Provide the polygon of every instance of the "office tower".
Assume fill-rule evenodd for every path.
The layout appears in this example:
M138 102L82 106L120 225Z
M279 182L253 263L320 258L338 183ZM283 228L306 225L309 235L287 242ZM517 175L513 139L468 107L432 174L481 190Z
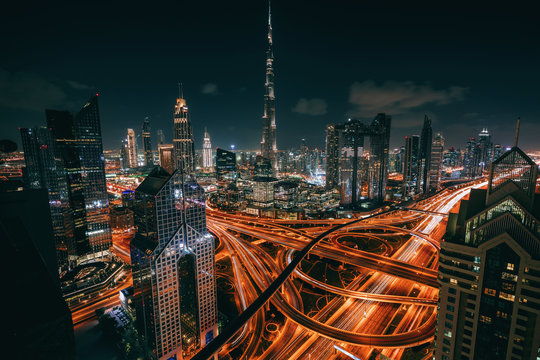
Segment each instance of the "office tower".
M205 130L203 144L203 168L208 171L212 169L213 165L212 152L212 147L211 143L210 136L208 133L206 127Z
M463 164L465 176L470 178L474 178L478 176L477 171L478 170L477 163L478 157L477 159L478 154L477 149L477 140L473 137L468 140L466 146Z
M333 124L329 124L326 128L326 190L338 188L340 184L339 169L340 152L339 141L340 136L339 135L338 125Z
M421 134L420 141L419 153L418 157L419 175L419 180L417 184L418 192L424 194L428 192L429 186L429 177L431 164L430 155L431 157L432 135L431 119L425 114L424 122Z
M444 154L444 165L451 168L458 167L461 165L460 157L461 154L459 149L455 149L454 147L450 147Z
M157 135L158 145L166 143L165 142L165 137L162 129L158 129L157 131Z
M2 241L3 265L10 273L3 279L6 290L3 302L6 309L3 318L7 325L3 340L6 345L6 353L12 353L5 358L30 358L70 360L75 359L75 341L71 313L62 296L59 285L58 272L55 249L55 236L52 230L48 192L44 189L27 189L20 191L0 192L0 237Z
M149 118L145 117L142 127L142 140L143 150L145 162L145 166L150 168L154 165L152 149L151 144L151 140L150 129Z
M417 185L419 176L419 163L418 159L419 155L420 139L419 135L414 135L410 136L405 136L405 147L403 169L403 198L407 199L415 195L418 189Z
M429 185L429 191L434 192L438 190L440 185L441 176L443 160L444 137L441 133L437 133L434 138L431 149L431 164L429 178L430 176Z
M276 178L268 176L257 176L253 178L252 186L253 190L253 205L263 208L272 206L274 201L274 186L278 181Z
M540 346L540 299L539 286L540 266L539 195L535 193L538 169L536 164L516 146L492 163L487 189L472 189L468 200L461 200L459 213L449 215L447 231L441 248L438 280L440 287L438 320L436 338L436 359L537 359Z
M61 160L65 172L67 187L64 191L68 194L70 213L73 224L73 232L74 240L72 245L67 244L68 259L72 262L103 255L109 249L112 244L109 220L108 197L105 180L105 172L97 94L91 97L78 113L72 114L66 111L46 110L47 125L54 140L55 157Z
M193 132L189 113L186 101L183 97L183 92L180 88L180 93L175 105L174 114L173 137L174 151L175 169L182 169L187 174L193 174L195 167L195 154Z
M137 146L136 137L135 133L133 129L127 129L127 151L129 167L132 168L137 168L138 166L137 151Z
M268 25L268 46L266 54L266 75L264 101L264 111L262 119L263 125L261 147L261 153L263 157L271 160L275 171L279 170L278 169L277 149L276 136L275 101L274 88L274 72L273 63L274 59L272 45L272 34L271 17L270 4L269 2Z
M128 147L127 138L126 138L122 140L120 152L120 166L122 170L130 169L129 162Z
M159 163L161 167L165 169L169 174L173 173L175 168L174 153L174 146L171 144L160 144L159 146L158 144L159 159Z
M137 326L140 334L144 334L148 351L159 359L190 357L198 348L207 345L217 334L217 308L214 251L214 239L208 232L206 226L205 203L204 191L197 183L191 174L185 174L177 170L172 176L160 167L156 167L144 181L140 184L135 193L134 218L138 230L130 245L133 277L134 298Z
M109 203L105 177L105 163L103 155L103 151L100 118L98 104L98 99L97 95L90 98L80 111L75 115L75 129L78 142L79 155L81 164L82 183L84 188L84 199L86 212L87 234L92 251L96 256L101 252L108 250L112 245L111 233L109 223Z
M236 158L235 153L217 147L216 158L216 174L219 179L227 178L231 180L236 180L237 173L237 169Z
M478 142L476 151L478 152L477 157L477 162L478 169L477 171L479 177L482 173L489 168L489 165L493 159L493 144L491 140L491 136L488 131L487 128L483 128L481 132L479 133L478 138Z
M61 267L67 264L68 260L68 253L76 253L75 248L73 229L73 220L69 200L66 174L63 162L57 151L55 151L55 143L52 137L51 131L46 127L40 127L36 128L21 128L20 131L24 152L29 189L46 189L48 193L50 211L58 260Z
M328 125L326 145L327 149L326 167L327 177L327 188L339 187L340 191L342 204L349 205L355 205L361 197L382 202L385 197L385 191L388 172L389 144L391 121L391 117L380 112L368 126L359 120L349 120L343 124ZM369 147L364 147L366 138L369 143Z

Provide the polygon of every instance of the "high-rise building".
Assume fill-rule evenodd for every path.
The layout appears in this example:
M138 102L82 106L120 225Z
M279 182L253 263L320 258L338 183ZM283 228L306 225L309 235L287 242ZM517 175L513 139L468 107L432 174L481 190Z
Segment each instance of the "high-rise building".
M489 165L493 159L493 144L491 140L491 136L488 131L487 128L483 128L481 132L479 133L478 138L478 145L476 150L478 153L477 157L478 175L480 175L489 168Z
M210 171L213 167L212 151L212 147L209 133L208 133L206 127L205 130L203 144L203 167L206 171Z
M465 176L470 178L474 178L480 175L476 171L478 171L478 167L477 165L478 161L477 140L473 137L467 141L464 157L463 165Z
M66 198L69 209L65 219L70 225L64 228L64 235L73 241L66 241L66 250L68 259L70 263L105 254L112 244L109 220L108 197L105 180L105 171L97 95L92 97L88 101L78 113L72 114L66 111L46 110L47 126L50 132L42 132L42 139L51 136L49 142L54 144L54 160L44 152L49 146L45 143L41 145L42 154L48 159L49 164L44 166L42 170L46 175L41 178L48 178L46 186L52 186L48 190L52 201L51 206L63 207L66 203L61 204ZM54 170L66 177L61 178L53 174Z
M165 142L165 137L162 129L158 129L157 131L157 135L158 145L166 143Z
M160 144L158 146L159 158L159 162L160 166L166 170L169 174L173 173L175 168L174 153L174 148L173 144Z
M437 191L439 189L441 177L443 158L444 138L441 133L437 133L434 138L431 149L431 164L429 178L429 190L433 192Z
M179 98L177 99L174 111L173 140L175 165L175 169L182 169L183 172L187 174L193 174L195 167L195 153L193 131L191 124L190 115L184 98L182 88L180 91Z
M431 161L432 134L431 119L425 114L420 140L420 144L418 157L419 177L417 184L418 190L419 193L426 194L429 188L430 173Z
M144 334L148 352L159 359L181 358L189 358L198 348L207 345L217 334L217 306L214 252L214 239L208 232L206 226L205 201L204 192L191 174L183 174L179 169L171 175L161 168L157 166L136 190L136 199L133 207L135 224L138 230L130 245L133 277L134 298L137 326L140 334Z
M48 193L50 211L57 254L58 262L61 267L67 264L68 260L68 253L76 253L75 248L73 229L73 219L69 200L66 173L64 167L64 163L55 150L55 143L52 137L51 131L46 127L40 127L36 128L22 128L20 129L25 158L28 187L31 189L46 189Z
M78 142L79 155L81 164L81 173L85 206L87 227L87 234L92 252L95 255L107 250L112 246L112 241L109 223L109 203L105 177L105 164L103 152L100 118L98 104L98 97L97 95L90 98L80 111L75 116L75 129Z
M519 147L515 146L492 163L487 189L472 189L468 200L461 200L459 213L449 215L447 231L441 248L438 279L440 287L435 359L452 359L537 359L540 347L540 295L538 291L540 272L540 233L538 225L540 221L539 194L535 193L538 170L537 165Z
M218 179L227 178L232 180L236 180L237 170L236 157L235 153L217 147L216 154L216 174Z
M270 4L269 2L268 25L268 46L266 54L266 75L264 101L264 111L262 119L263 125L261 145L261 152L262 156L271 160L275 171L279 170L278 169L277 149L276 136L275 101L274 88L274 69L273 64L274 58L272 44L272 36L271 15Z
M129 128L128 130L127 128L127 151L129 167L132 168L137 168L138 166L137 151L137 147L136 136L134 130Z
M501 145L499 144L495 144L493 147L493 160L497 159L502 155L503 151L503 149Z
M417 135L410 136L405 136L405 148L403 166L403 198L407 199L415 195L418 189L417 185L419 176L419 163L418 159L419 155L420 137Z
M151 143L151 139L149 119L148 117L145 117L142 127L142 140L143 150L145 162L145 166L149 167L153 167L154 163Z
M127 138L126 138L122 140L120 152L120 166L122 170L125 170L130 168L129 162L128 147Z
M338 130L339 126L334 124L329 124L326 128L326 189L331 189L338 188L340 184L340 174L339 170L340 152L340 135Z
M326 174L327 188L332 188L337 186L340 190L342 204L350 204L354 205L363 197L373 200L383 201L385 197L385 191L388 172L390 127L392 117L380 112L369 126L358 120L349 120L343 124L328 125L326 142L327 152ZM367 136L369 143L369 150L365 149L364 141Z

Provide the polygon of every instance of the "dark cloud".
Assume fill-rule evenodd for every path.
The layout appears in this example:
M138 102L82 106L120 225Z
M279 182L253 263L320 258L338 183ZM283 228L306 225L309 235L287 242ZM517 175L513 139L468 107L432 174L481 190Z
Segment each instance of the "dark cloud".
M292 109L292 111L297 113L315 116L325 115L327 112L327 104L324 99L316 98L311 99L301 98L297 103Z
M67 95L61 88L43 77L33 73L21 72L10 73L4 69L0 68L0 107L27 110L42 111L46 108L61 106L66 102Z
M94 86L87 85L76 81L70 80L66 80L66 83L71 87L74 89L79 90L91 90L95 88Z
M201 93L204 94L214 95L218 93L218 91L217 84L213 83L205 83L201 88Z
M393 115L406 114L419 109L426 105L443 105L462 100L468 89L460 86L452 86L446 89L436 90L429 83L421 84L417 84L411 81L399 82L393 81L389 81L379 84L373 81L365 81L363 82L355 82L350 86L349 102L355 106L350 113L351 116L364 117L371 117L379 112L383 112Z

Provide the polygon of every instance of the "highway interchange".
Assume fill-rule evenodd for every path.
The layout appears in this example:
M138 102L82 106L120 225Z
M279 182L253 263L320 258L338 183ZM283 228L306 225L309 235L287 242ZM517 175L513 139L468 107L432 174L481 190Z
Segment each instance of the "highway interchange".
M234 295L239 314L245 310L267 289L302 250L315 239L326 233L309 252L313 261L340 263L339 269L355 269L355 276L341 286L328 283L324 277L309 274L298 265L270 299L273 308L267 303L250 318L241 329L228 339L219 352L219 358L230 358L261 359L348 359L344 354L335 350L334 344L363 360L378 353L393 359L399 359L407 348L433 342L436 317L437 293L437 271L440 242L446 229L446 215L467 195L472 187L480 187L486 184L477 181L444 190L429 198L409 205L410 209L398 207L382 212L378 210L358 215L357 219L285 220L253 217L242 213L231 213L219 211L210 204L207 208L207 228L217 237L216 262L227 260L232 265L227 273L220 273L234 288ZM108 289L95 298L83 300L71 307L75 326L95 317L95 310L119 304L118 291L131 285L131 275L126 273L114 289ZM129 261L129 235L115 235L113 251L125 261ZM343 241L347 236L380 244L378 251L374 252L358 249ZM317 309L308 311L304 296L307 288L327 295L317 303Z

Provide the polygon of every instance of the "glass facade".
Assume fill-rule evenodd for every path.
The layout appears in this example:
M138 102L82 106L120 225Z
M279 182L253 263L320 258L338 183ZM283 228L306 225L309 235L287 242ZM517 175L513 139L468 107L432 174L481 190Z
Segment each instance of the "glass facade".
M206 229L205 198L203 190L190 175L183 176L179 170L171 176L161 168L156 168L137 189L134 210L135 223L139 228L135 239L144 238L146 244L150 243L154 245L149 263L150 271L141 272L141 277L150 274L151 280L145 284L147 290L136 291L135 301L141 309L145 291L152 291L152 308L146 317L151 316L153 323L151 348L157 357L180 355L186 356L204 343L209 331L217 332L217 310L214 253L214 239ZM149 328L149 318L144 325L138 324L145 329ZM140 284L144 283L143 279L136 281L134 272L134 283ZM132 246L138 246L139 242L132 242Z
M388 173L389 147L391 117L381 113L377 115L369 126L358 120L350 120L343 124L327 125L327 138L326 142L327 152L326 166L327 180L327 188L340 187L342 204L356 204L362 196L372 200L383 201L385 196L386 181ZM364 144L368 143L369 147Z
M175 165L175 169L182 169L185 174L193 174L195 167L195 160L194 156L195 152L194 145L193 130L191 124L190 115L184 98L178 98L175 107L174 114L173 137L174 151Z
M516 300L516 291L517 275L520 264L520 258L508 245L504 243L487 251L483 282L483 287L480 302L474 359L501 359L506 358L512 317L514 304Z
M493 193L510 181L517 185L529 198L533 195L535 191L537 172L537 165L526 155L518 148L513 148L498 159L493 163L491 176L489 186L489 194Z

